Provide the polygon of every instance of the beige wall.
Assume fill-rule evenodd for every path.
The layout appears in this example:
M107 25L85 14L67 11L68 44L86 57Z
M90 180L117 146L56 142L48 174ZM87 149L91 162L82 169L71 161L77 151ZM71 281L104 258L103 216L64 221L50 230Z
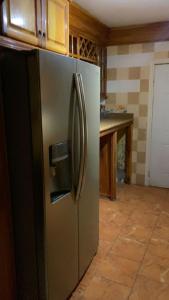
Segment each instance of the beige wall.
M108 97L106 101L106 108L109 109L115 108L119 105L124 106L127 110L127 112L134 114L134 122L132 148L132 183L140 184L144 184L145 180L145 165L146 149L147 127L148 105L150 89L150 70L152 63L158 60L169 58L169 43L167 40L166 42L162 42L141 44L116 46L111 46L107 48L108 57L107 58L107 87Z

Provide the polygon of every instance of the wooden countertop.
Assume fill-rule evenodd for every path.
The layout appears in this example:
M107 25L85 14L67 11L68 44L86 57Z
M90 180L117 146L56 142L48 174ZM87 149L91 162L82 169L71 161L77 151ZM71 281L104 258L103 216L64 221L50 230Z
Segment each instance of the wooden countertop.
M133 114L125 113L113 113L105 116L101 116L100 125L100 137L104 136L105 135L109 134L115 131L117 131L130 125L133 123Z

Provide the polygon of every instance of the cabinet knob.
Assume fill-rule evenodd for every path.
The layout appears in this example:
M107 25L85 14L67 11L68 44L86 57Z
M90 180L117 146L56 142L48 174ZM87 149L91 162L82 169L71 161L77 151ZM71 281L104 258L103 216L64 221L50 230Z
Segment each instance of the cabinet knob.
M38 30L38 34L41 36L42 35L42 31L40 30Z
M42 35L45 39L45 37L46 35L44 31Z

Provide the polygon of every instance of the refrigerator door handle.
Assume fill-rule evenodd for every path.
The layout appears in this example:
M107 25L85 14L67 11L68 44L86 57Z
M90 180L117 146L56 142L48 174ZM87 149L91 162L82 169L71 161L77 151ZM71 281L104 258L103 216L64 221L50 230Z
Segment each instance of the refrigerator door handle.
M75 199L78 200L80 195L82 182L83 181L84 165L84 145L85 135L84 122L83 105L81 91L79 78L79 74L77 73L74 74L74 75L76 91L77 93L77 101L79 118L80 126L80 160L78 174L78 182L77 184L75 194L76 192ZM74 146L74 138L72 141L72 151L73 161L74 161L74 156L75 151ZM75 127L75 122L73 119L74 125ZM75 115L74 113L74 117L75 119ZM74 162L71 163L73 163L74 166ZM75 172L74 175L75 177ZM74 167L73 168L74 170Z
M84 139L83 146L84 148L82 160L83 160L83 173L82 178L81 191L83 188L85 180L85 176L87 163L87 153L88 135L88 128L87 123L86 108L85 97L84 86L83 81L82 74L79 73L78 75L79 79L80 89L82 102L83 116L84 135Z
M74 192L75 184L75 162L74 164L75 158L75 148L74 150L75 146L75 119L76 105L76 101L73 101L72 111L71 124L71 160L72 176L72 184L73 190Z

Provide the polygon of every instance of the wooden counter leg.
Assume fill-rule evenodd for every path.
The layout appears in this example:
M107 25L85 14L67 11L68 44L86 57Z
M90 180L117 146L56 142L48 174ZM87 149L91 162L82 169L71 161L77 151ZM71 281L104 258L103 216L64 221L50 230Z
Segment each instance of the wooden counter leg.
M116 185L117 167L117 132L115 132L111 135L110 148L111 152L110 161L110 198L111 200L115 200L116 198Z
M100 140L100 192L101 196L106 197L110 197L110 158L111 156L110 135L105 135L107 136L103 136Z
M130 184L131 180L132 163L132 125L131 125L126 128L126 137L125 154L125 183Z

